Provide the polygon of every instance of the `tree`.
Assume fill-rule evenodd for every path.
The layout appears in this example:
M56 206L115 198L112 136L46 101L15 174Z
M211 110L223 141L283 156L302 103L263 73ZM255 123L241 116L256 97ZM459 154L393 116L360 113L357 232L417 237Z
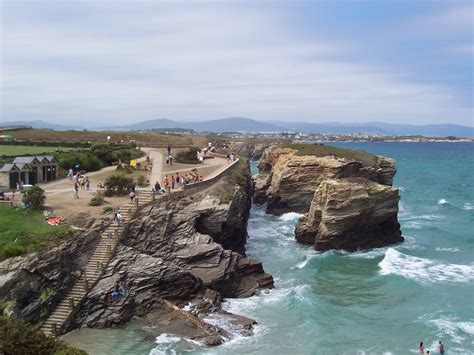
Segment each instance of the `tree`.
M109 196L113 194L124 194L132 184L133 180L131 177L128 177L121 174L115 174L106 178L104 185L105 185L107 191L107 196Z
M29 189L23 191L23 201L27 207L36 210L41 210L44 204L46 198L44 195L44 190L39 187L40 186L35 185Z

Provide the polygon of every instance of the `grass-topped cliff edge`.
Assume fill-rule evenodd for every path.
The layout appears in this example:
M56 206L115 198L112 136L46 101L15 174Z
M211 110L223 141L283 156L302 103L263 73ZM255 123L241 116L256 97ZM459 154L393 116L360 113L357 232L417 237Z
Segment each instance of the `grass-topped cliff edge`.
M365 151L357 149L358 150L352 149L342 148L324 145L319 143L309 144L292 143L283 145L282 148L288 148L293 149L297 151L297 155L302 156L317 156L315 157L333 156L341 158L353 159L362 163L365 165L373 167L377 165L379 158L375 155L371 154Z

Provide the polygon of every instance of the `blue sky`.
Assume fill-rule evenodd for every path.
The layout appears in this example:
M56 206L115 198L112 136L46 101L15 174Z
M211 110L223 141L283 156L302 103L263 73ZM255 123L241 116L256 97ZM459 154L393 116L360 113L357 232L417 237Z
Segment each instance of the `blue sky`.
M473 3L469 1L416 0L326 1L193 1L89 1L1 0L1 121L41 119L56 123L89 125L122 124L157 118L184 120L210 119L237 116L268 120L323 122L357 122L378 121L415 124L450 123L473 125Z

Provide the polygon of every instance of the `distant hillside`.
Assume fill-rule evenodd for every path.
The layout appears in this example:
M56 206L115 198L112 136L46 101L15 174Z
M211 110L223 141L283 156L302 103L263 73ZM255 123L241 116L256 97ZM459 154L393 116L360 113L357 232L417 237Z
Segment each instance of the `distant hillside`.
M197 132L280 132L286 130L280 126L274 124L246 118L225 118L223 119L188 122L181 122L164 119L160 119L145 121L130 125L117 127L111 127L123 130L142 130L164 128L182 128L191 129Z
M40 120L34 120L32 121L16 121L4 122L0 122L0 126L31 126L32 128L39 129L52 129L60 131L67 130L83 129L79 126L74 126L55 124L50 123Z
M280 126L287 130L310 133L337 134L349 134L353 133L370 134L395 135L401 136L404 135L419 135L437 137L455 136L456 137L474 137L474 128L472 127L450 124L415 125L399 124L393 124L381 122L353 123L349 124L339 123L321 123L291 122L273 121L272 123Z
M437 137L453 136L458 137L474 137L474 127L449 124L415 125L395 124L380 122L352 123L320 123L273 121L258 121L253 119L236 117L213 120L195 121L177 121L165 119L159 119L144 121L128 125L118 126L96 127L95 129L133 130L174 129L192 130L198 132L253 132L257 133L268 132L297 132L331 134L349 134L353 133L387 135L419 135ZM60 130L80 129L83 127L54 124L37 120L35 121L17 121L0 123L0 126L14 126L27 125L37 128ZM95 127L88 127L89 130Z

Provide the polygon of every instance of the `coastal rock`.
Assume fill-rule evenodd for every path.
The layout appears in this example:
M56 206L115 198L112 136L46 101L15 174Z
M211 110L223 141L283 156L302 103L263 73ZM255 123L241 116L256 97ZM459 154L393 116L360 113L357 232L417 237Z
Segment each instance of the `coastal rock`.
M271 144L269 143L264 143L242 142L231 142L228 150L235 153L236 155L247 158L251 160L259 160L263 153Z
M260 262L245 257L240 253L225 249L222 245L230 245L237 250L246 240L246 226L250 205L250 195L245 180L249 186L251 181L245 179L237 183L232 175L229 180L223 180L209 189L186 198L142 207L136 218L130 222L114 257L109 264L105 274L89 293L72 327L82 326L95 327L108 327L121 325L137 316L161 333L174 328L174 333L200 340L212 346L220 342L225 330L203 323L202 318L219 311L221 299L225 297L248 297L258 293L260 289L273 287L273 278L264 272ZM125 286L125 293L115 301L110 299L111 292L121 281Z
M259 203L267 203L266 212L278 215L289 212L298 212L303 213L308 211L316 189L324 180L336 178L361 177L390 186L396 170L394 161L390 159L367 154L371 159L369 163L361 161L353 157L339 157L332 155L300 155L297 149L274 146L265 150L259 162L259 175L254 182L254 202Z
M345 178L341 179L329 179L322 182L316 190L309 212L302 217L296 227L296 239L301 243L314 245L314 249L322 251L333 249L341 249L351 251L384 246L404 241L400 231L400 226L397 219L399 197L397 189L377 183L364 178Z
M62 299L76 279L80 276L82 269L93 252L100 237L100 231L104 223L99 221L91 226L88 232L78 231L68 240L59 246L47 251L6 259L0 263L0 299L13 303L13 311L17 317L29 322L36 323L41 317L48 316L54 308Z

